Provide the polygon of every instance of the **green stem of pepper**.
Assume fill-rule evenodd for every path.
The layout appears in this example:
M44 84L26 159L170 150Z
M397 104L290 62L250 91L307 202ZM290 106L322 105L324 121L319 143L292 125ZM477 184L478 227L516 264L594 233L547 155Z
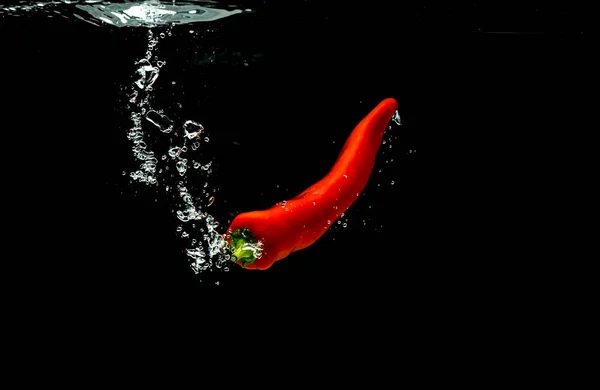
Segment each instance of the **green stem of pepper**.
M232 251L231 260L239 263L244 267L256 261L256 259L260 257L261 251L261 244L254 236L249 229L244 228L234 231L230 233L230 244L229 249Z

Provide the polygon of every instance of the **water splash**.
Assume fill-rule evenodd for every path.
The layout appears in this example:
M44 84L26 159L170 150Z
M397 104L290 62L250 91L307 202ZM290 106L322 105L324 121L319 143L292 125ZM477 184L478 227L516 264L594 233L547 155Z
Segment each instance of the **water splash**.
M203 22L210 22L237 14L254 12L250 9L222 9L215 6L220 4L212 1L162 1L156 0L116 2L97 0L64 0L60 1L18 1L11 5L9 4L0 5L0 14L20 15L32 12L42 12L54 16L58 15L67 18L75 18L97 26L106 25L121 27L156 27L164 25L176 25ZM221 5L227 7L226 3Z

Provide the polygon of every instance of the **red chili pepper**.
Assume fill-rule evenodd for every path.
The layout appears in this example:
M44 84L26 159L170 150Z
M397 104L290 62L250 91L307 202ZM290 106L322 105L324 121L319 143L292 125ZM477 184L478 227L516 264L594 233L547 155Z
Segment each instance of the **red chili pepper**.
M358 124L350 135L332 168L326 176L294 198L278 203L266 210L241 213L231 222L226 239L232 251L232 259L245 268L263 270L271 267L273 263L286 257L293 252L307 247L312 244L327 231L330 226L350 207L364 189L372 172L380 144L389 121L397 109L397 102L392 97L382 101Z

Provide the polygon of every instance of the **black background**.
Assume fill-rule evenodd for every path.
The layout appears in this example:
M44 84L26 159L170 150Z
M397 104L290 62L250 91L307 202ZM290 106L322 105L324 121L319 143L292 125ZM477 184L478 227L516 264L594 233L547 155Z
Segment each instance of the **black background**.
M263 208L298 193L327 172L352 127L383 98L396 97L403 122L391 135L393 148L380 155L365 193L347 213L349 227L333 229L314 245L279 262L267 271L247 271L234 267L231 272L197 276L190 272L169 199L142 184L132 183L121 173L134 167L131 144L124 135L129 125L123 99L135 69L133 62L143 56L147 40L144 29L97 27L77 19L53 18L38 14L0 18L2 69L3 188L8 231L4 279L21 278L15 294L65 292L66 299L118 297L143 300L157 296L195 302L227 290L252 306L280 299L289 293L327 297L326 302L394 302L397 307L485 302L528 289L539 260L520 245L536 240L529 224L539 216L532 190L561 152L549 143L566 139L578 125L577 104L582 86L586 38L580 9L536 3L510 3L437 6L426 2L391 6L384 2L352 7L308 1L277 6L267 1L248 5L255 13L230 17L217 22L174 27L173 36L160 43L157 54L167 60L156 86L156 102L179 118L194 118L204 125L212 141L204 151L216 167L209 181L218 199L210 210L222 225L239 212ZM213 50L228 53L214 64L198 62ZM240 183L240 175L253 178L250 186ZM20 271L7 271L14 264Z

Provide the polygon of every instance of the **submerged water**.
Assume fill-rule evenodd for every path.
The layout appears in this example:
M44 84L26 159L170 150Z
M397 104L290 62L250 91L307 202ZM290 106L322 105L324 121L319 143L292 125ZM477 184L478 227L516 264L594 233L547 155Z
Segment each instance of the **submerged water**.
M216 194L218 188L213 182L213 169L215 162L206 151L211 148L211 128L203 126L201 110L191 118L174 111L174 106L164 107L157 97L158 85L177 82L171 74L169 79L160 76L169 67L172 58L160 55L159 46L172 44L168 39L174 36L174 27L184 24L200 24L194 30L210 29L211 23L223 18L233 18L254 12L249 8L239 8L206 1L146 1L140 2L66 1L28 2L18 1L0 6L0 16L17 17L33 14L88 23L99 28L130 28L143 29L147 39L145 45L131 49L138 52L128 84L120 85L125 98L119 103L122 111L126 111L129 122L123 134L131 144L131 159L135 161L135 168L129 171L124 170L123 174L130 178L132 184L160 192L171 202L173 218L177 221L175 233L181 238L191 270L197 275L207 271L228 271L236 265L230 261L230 254L224 239L226 224L218 221L211 213L211 206L220 201ZM382 145L382 163L393 164L394 158L391 151L393 140L397 138L393 131L388 131ZM351 226L355 223L342 214L342 218L335 222L328 221L332 228ZM390 124L390 128L401 125L400 117L397 112ZM336 148L342 145L345 139L340 137L332 142ZM396 183L389 179L384 185L392 186ZM214 52L206 61L213 62L215 57ZM272 204L280 200L285 205L285 199L273 199ZM366 225L367 221L363 219L356 224ZM381 164L374 173L382 173ZM253 59L244 59L245 66ZM415 150L411 149L404 152L412 154ZM297 195L289 192L289 197Z

